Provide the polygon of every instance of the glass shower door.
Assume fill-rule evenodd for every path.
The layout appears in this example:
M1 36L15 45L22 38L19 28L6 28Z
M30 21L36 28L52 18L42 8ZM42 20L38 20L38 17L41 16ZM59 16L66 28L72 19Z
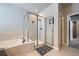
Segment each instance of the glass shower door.
M51 45L53 45L53 38L54 34L53 36L54 30L54 19L51 17L50 17L46 19L46 44Z
M37 46L37 40L38 36L37 31L37 16L33 14L29 13L29 23L28 21L29 25L29 40L30 38L33 42L34 41L35 46Z
M38 45L44 44L45 42L45 18L44 18L40 16L38 16Z

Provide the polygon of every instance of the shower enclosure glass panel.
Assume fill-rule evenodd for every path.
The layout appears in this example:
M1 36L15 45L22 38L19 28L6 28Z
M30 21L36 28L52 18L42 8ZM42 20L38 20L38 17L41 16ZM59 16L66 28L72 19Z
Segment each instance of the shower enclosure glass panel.
M38 16L38 45L46 43L45 42L45 18Z
M54 34L53 36L54 28L53 19L51 18L50 20L50 17L46 19L46 44L53 45L53 38Z
M27 40L28 41L27 39L28 35L28 18L26 14L25 15L23 18L23 19L22 23L23 21L22 27L23 25L22 31L23 29L22 34L22 38Z
M37 41L38 37L37 30L37 16L33 14L30 14L29 12L29 40L30 38L33 42L34 41L36 47L37 45Z
M35 46L40 46L40 45L45 43L45 18L41 16L31 13L28 13L28 39L30 39L34 42Z

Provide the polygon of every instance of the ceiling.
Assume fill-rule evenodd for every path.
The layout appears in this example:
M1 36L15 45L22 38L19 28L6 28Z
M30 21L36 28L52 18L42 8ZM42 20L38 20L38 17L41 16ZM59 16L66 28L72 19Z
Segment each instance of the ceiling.
M38 13L40 12L50 5L52 4L50 3L14 3L12 4L18 7L22 8L26 10L28 10L32 12L34 12L36 9Z
M73 3L60 3L60 7L61 5L62 7L71 5Z

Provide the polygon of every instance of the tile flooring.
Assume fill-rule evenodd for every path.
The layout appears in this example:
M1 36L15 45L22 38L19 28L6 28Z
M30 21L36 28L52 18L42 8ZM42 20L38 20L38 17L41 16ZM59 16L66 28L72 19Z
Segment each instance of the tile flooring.
M60 51L53 49L44 55L45 56L79 56L79 50L74 48L69 47L67 48L61 48ZM41 56L35 49L34 51L26 55L29 56Z
M71 47L79 49L79 39L75 39L69 42L71 43L69 44Z

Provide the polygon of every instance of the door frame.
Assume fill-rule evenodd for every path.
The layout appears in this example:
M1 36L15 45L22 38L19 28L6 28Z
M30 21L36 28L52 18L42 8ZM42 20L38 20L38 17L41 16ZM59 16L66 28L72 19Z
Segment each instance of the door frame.
M61 46L65 45L64 44L64 39L63 41L64 37L63 34L64 36L64 29L63 25L64 27L63 21L64 23L64 16L60 16L60 25L61 23L60 28L61 35L59 36L61 36L60 45Z
M69 43L71 38L70 35L71 37L70 32L70 25L69 27L70 23L71 21L72 23L70 16L72 16L78 14L79 14L79 12L75 13L74 13L67 15L67 47L69 47ZM73 34L73 33L72 32L72 34Z

